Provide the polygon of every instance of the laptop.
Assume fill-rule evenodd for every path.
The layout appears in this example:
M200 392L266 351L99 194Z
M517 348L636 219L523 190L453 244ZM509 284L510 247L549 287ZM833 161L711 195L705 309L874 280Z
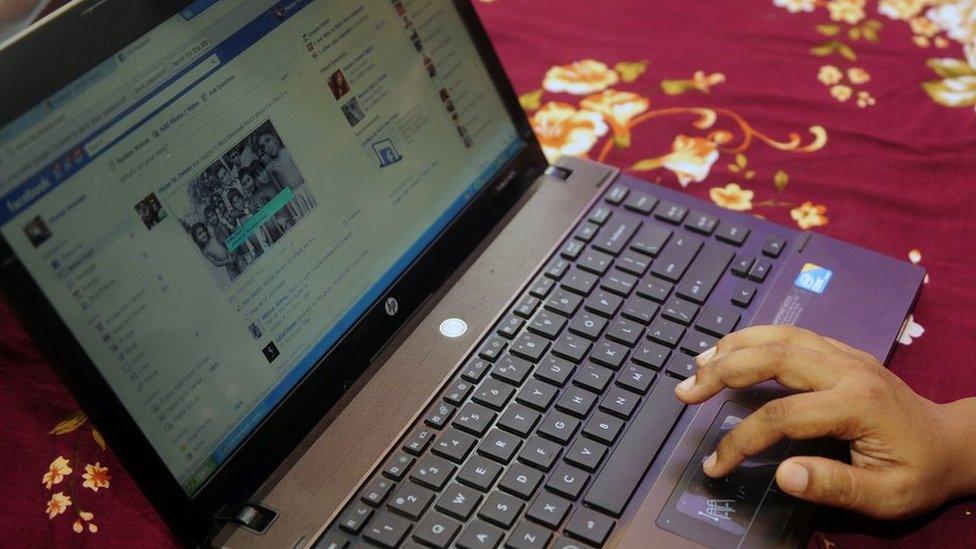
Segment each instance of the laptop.
M806 542L814 509L776 490L775 465L787 455L830 452L825 441L782 441L717 481L702 476L700 464L724 433L782 389L770 384L724 394L696 407L675 400L674 386L696 370L693 357L733 330L759 324L795 324L841 340L886 361L919 292L923 269L833 239L727 210L590 161L566 158L549 166L470 4L445 0L79 0L1 48L0 67L8 83L0 92L0 279L6 298L176 538L188 546L269 547L500 547L795 546Z

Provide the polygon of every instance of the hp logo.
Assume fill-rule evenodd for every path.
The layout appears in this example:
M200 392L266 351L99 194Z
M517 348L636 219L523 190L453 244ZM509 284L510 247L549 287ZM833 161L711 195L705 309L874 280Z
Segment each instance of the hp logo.
M389 297L385 302L384 307L387 314L392 317L396 315L399 309L399 305L397 300L393 297Z

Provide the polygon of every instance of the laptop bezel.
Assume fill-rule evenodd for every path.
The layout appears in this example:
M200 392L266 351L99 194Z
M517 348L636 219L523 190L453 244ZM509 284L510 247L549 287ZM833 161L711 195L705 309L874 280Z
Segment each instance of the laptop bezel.
M453 1L525 145L418 257L393 284L275 408L193 498L187 495L104 379L4 238L0 237L0 290L40 349L105 438L126 469L180 541L192 545L202 544L222 526L214 519L225 505L251 501L270 475L367 369L372 359L430 294L435 292L547 167L547 162L472 5L464 0ZM4 125L191 4L189 0L82 0L70 5L42 24L0 49L0 73L16 75L22 84L0 90L0 125ZM388 296L396 296L400 312L390 317L382 306ZM58 71L37 71L35 67L58 67Z

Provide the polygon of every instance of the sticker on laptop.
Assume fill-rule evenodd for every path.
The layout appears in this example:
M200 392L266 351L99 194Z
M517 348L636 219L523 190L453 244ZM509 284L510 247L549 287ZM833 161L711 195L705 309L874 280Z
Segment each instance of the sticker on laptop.
M796 287L819 294L824 293L833 274L833 271L824 267L811 263L805 263L794 282Z

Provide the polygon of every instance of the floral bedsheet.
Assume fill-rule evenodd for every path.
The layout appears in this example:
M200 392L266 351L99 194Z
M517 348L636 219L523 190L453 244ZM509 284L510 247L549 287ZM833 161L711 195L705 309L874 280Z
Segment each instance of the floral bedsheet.
M976 362L967 348L976 337L976 276L972 270L976 245L976 0L699 0L679 2L660 0L479 0L477 8L549 159L571 154L607 162L650 181L676 187L725 207L847 240L924 266L930 272L914 315L905 325L891 368L923 395L941 402L976 395ZM0 449L10 468L0 503L5 545L154 546L174 545L165 527L5 307L0 303ZM898 523L875 522L841 511L822 511L810 542L812 547L956 545L976 540L976 501L951 503L929 515Z

